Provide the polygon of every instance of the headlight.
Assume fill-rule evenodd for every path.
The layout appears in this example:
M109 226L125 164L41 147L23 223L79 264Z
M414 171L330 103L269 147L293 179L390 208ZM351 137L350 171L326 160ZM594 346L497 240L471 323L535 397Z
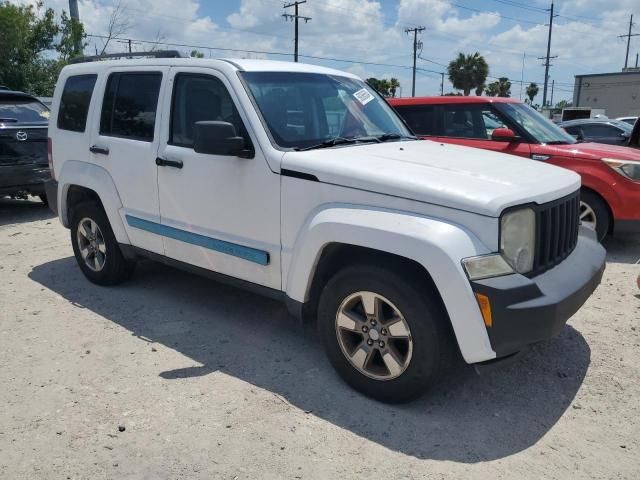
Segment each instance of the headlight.
M626 160L610 158L602 158L602 161L614 170L624 176L632 180L640 181L640 162L631 160Z
M516 271L520 273L526 273L532 270L533 266L535 245L535 213L530 207L517 210L513 210L502 215L501 219L500 242L500 252L509 265Z

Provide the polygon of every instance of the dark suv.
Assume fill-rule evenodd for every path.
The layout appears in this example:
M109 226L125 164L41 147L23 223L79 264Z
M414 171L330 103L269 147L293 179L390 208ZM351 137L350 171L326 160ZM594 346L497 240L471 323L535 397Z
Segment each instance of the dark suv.
M16 198L25 198L29 194L40 197L43 202L47 203L43 182L50 178L47 150L47 133L49 110L45 105L32 96L22 92L0 89L0 197L5 196Z

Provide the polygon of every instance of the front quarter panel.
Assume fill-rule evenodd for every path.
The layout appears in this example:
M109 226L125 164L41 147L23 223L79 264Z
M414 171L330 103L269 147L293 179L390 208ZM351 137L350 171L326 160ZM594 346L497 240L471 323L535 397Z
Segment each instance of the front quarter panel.
M478 306L460 261L466 257L488 253L488 249L472 233L460 226L431 218L383 209L342 204L331 204L323 207L312 213L300 232L290 254L290 265L286 275L285 288L288 297L301 302L307 300L311 280L324 247L332 243L340 243L370 248L398 255L418 262L428 271L436 284L450 318L461 353L468 364L495 358Z

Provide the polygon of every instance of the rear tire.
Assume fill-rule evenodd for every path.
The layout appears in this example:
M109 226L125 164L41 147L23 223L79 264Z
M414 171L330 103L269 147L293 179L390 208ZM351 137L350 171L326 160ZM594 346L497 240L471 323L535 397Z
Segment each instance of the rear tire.
M580 197L580 219L583 225L595 229L599 241L601 242L609 232L611 221L609 210L605 202L596 194L587 190L581 190Z
M331 278L321 293L318 310L318 329L329 359L340 376L352 387L368 396L387 403L400 403L415 399L436 382L453 360L452 338L448 324L448 318L434 292L430 292L423 283L393 270L370 266L354 265L341 270Z
M71 240L75 256L80 268L89 281L99 285L116 285L130 278L135 268L135 262L126 259L123 255L116 240L107 217L102 208L94 203L81 203L74 208L71 223Z

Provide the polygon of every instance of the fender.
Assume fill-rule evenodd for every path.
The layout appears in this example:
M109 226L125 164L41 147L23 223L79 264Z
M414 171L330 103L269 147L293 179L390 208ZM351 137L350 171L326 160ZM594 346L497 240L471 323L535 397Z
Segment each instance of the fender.
M286 275L285 290L288 297L304 303L308 298L312 278L324 247L332 243L342 243L376 249L417 261L428 271L437 286L450 318L461 353L468 364L495 358L481 314L461 263L462 258L489 253L489 249L474 235L463 227L437 219L375 208L361 208L349 205L332 205L312 215L302 228L289 257L284 250L283 255L291 259Z
M103 204L105 212L108 218L116 239L120 243L131 244L122 220L118 213L122 207L122 203L115 185L111 176L104 168L88 162L69 160L64 163L58 178L58 204L60 221L66 228L70 228L67 210L67 196L69 188L73 185L87 188L96 192Z

